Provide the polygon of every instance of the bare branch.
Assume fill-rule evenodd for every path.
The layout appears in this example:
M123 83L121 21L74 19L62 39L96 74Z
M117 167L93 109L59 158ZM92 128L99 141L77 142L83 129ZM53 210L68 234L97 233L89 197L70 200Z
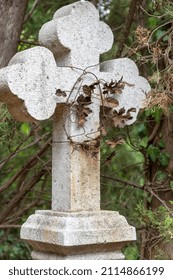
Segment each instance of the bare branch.
M107 179L117 182L121 183L127 186L131 186L138 189L144 190L144 187L139 186L141 185L134 184L136 183L126 181L119 178L109 177L110 176L101 175L101 177ZM154 192L153 191L150 187L146 185L145 191L148 192L156 198L166 209L171 215L172 217L173 215L173 214L169 207L166 205L165 201L164 201Z
M127 186L131 186L136 188L139 189L143 190L143 187L137 184L127 181L123 180L119 178L115 178L103 175L101 175L101 177L107 179L117 182L121 183Z
M29 184L24 185L21 189L19 193L16 194L8 204L4 210L1 214L0 221L0 223L3 223L9 215L11 213L12 209L18 205L23 198L32 188L40 179L43 175L45 173L41 170L39 173L32 177L32 180L27 183Z
M120 57L122 54L124 46L124 44L126 41L129 35L130 29L133 21L135 10L136 12L137 4L139 0L131 0L131 2L128 16L126 20L125 28L124 29L124 33L122 39L120 41L117 53L117 57Z
M49 147L51 138L49 138L43 146L42 149L33 156L30 161L25 164L11 179L0 188L0 192L2 192L8 188L15 180L25 172L25 170L29 168L29 169L35 165L35 164L39 159L39 158L48 148Z
M164 200L162 200L155 192L154 193L152 189L148 187L146 190L156 198L166 209L170 214L172 217L173 215L173 213L167 205Z
M8 229L17 228L21 228L21 225L12 225L2 224L1 226L0 224L0 229Z
M156 136L158 131L160 127L160 122L158 123L156 123L153 130L152 131L148 139L148 143L153 141L155 137Z
M32 7L30 11L29 10L28 14L25 15L24 22L25 23L30 19L35 9L40 2L40 0L35 0L35 2L34 2Z

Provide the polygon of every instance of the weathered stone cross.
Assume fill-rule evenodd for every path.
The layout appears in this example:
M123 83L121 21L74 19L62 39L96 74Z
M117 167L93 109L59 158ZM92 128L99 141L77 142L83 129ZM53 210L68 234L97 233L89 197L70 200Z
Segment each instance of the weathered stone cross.
M104 23L99 21L99 16L95 7L89 2L77 2L58 10L51 21L43 25L39 33L39 42L44 47L36 47L19 53L14 56L7 67L0 70L0 101L6 103L10 112L17 120L26 121L43 120L54 116L53 139L52 166L52 213L72 213L88 211L84 218L88 220L88 213L101 213L100 208L100 171L99 152L93 158L92 141L98 138L100 123L100 107L104 101L100 85L96 85L88 104L89 112L81 126L77 120L77 107L81 98L85 95L83 86L90 85L99 81L118 81L122 78L126 83L122 94L111 94L111 97L118 99L119 104L116 111L123 107L127 110L136 107L136 112L131 112L132 118L127 124L134 122L150 87L147 81L139 75L137 67L131 60L124 58L99 63L100 55L111 48L113 41L113 35L111 29ZM45 241L45 237L32 239L51 244L52 237ZM55 245L68 246L65 242L55 241ZM31 239L28 233L24 233L22 237L26 239ZM92 240L80 244L97 244ZM76 242L67 242L69 246L77 246ZM35 250L40 251L40 247L34 245ZM87 142L89 150L83 149ZM107 237L106 242L113 242ZM134 233L132 236L128 240L134 239ZM58 253L62 254L61 249ZM54 252L58 250L50 250Z

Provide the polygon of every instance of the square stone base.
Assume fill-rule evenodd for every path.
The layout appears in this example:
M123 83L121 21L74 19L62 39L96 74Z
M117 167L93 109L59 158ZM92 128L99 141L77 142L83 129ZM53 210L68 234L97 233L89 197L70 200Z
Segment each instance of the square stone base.
M136 235L135 228L129 225L124 217L113 211L97 211L89 212L91 211L77 212L58 212L50 210L46 211L38 211L33 215L31 215L21 228L21 238L28 242L33 247L34 251L31 256L35 259L123 259L123 253L122 255L121 250L128 242L136 240Z

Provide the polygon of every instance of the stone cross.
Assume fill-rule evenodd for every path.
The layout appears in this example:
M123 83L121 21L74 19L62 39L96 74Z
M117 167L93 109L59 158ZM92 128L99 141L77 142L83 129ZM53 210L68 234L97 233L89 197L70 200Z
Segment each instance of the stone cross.
M148 82L140 75L134 62L126 58L121 58L100 63L100 54L104 53L110 49L113 43L113 35L111 29L103 22L99 21L99 15L94 5L87 2L77 2L59 9L54 15L52 20L43 25L39 33L39 41L41 46L17 53L6 68L0 69L0 101L6 103L9 111L18 121L31 121L48 119L53 116L52 183L52 213L61 213L59 219L62 219L62 212L67 219L66 213L80 213L84 211L91 213L99 212L100 218L100 161L99 150L93 155L93 142L96 146L100 131L100 107L104 105L108 96L118 101L117 112L124 107L125 113L130 109L135 107L136 111L131 112L131 119L126 121L127 125L134 122L145 98L150 89ZM124 80L124 86L121 94L107 94L106 98L102 93L104 84ZM50 243L51 239L45 241L44 237L40 242ZM85 91L93 85L93 91ZM30 239L27 234L23 234L25 239ZM97 242L90 239L90 243ZM129 240L135 239L132 235ZM36 245L35 250L40 250ZM74 242L72 246L78 245ZM66 246L63 242L62 246Z

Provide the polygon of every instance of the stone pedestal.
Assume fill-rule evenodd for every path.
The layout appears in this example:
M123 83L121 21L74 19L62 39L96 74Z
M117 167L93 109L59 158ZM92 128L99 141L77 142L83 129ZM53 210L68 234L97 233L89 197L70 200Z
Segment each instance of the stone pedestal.
M44 259L61 260L65 259L70 260L80 260L84 259L93 260L91 259L100 260L109 260L124 259L124 255L120 251L128 242L136 239L135 228L128 225L126 219L117 212L109 211L95 211L91 212L87 211L79 212L58 212L49 210L45 211L35 211L35 214L30 216L27 221L23 225L21 231L21 238L31 245L33 249L32 256L33 259Z

